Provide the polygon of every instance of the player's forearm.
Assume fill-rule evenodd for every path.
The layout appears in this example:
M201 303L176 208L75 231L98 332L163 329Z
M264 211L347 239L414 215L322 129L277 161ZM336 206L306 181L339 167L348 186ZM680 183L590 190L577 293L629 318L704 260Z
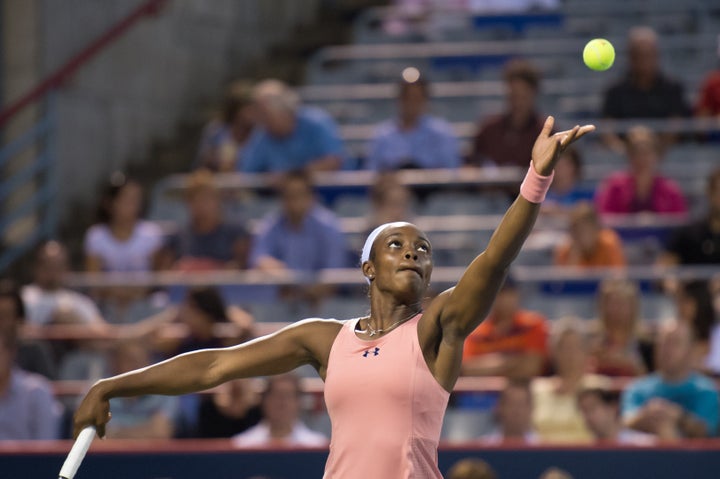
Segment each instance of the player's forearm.
M518 254L536 219L539 211L539 204L534 204L519 196L508 210L492 237L485 251L471 263L452 292L452 300L445 305L441 317L443 329L448 336L461 340L468 336L486 316L512 262Z
M302 321L270 335L229 348L200 350L174 357L161 363L100 381L93 389L103 399L151 394L170 395L177 395L200 391L216 386L228 380L237 378L272 375L288 372L304 364L315 363L315 358L307 347L307 338L312 337L314 321Z
M505 271L517 256L525 241L532 230L540 210L540 204L532 203L521 196L518 197L506 213L491 239L484 254L489 266L493 269L499 271Z
M127 397L152 394L167 395L180 395L199 391L213 387L220 383L213 373L213 366L218 355L218 350L209 349L184 354L145 368L128 372L120 375L101 380L93 387L103 399L110 399L116 397Z

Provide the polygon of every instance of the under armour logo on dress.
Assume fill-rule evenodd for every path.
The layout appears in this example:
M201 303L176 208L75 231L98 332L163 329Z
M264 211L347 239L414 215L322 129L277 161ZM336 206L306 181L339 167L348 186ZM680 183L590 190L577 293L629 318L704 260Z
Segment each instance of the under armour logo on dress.
M364 357L368 357L368 355L372 353L374 357L379 355L380 348L379 347L375 347L373 351L369 350L364 351L363 356Z

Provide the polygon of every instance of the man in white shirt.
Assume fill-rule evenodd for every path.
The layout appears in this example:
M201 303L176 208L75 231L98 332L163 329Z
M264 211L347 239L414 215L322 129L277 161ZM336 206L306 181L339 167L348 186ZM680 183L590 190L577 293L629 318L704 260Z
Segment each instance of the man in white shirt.
M300 395L299 378L291 373L268 378L267 386L263 394L261 403L263 418L260 423L244 432L233 437L232 442L237 447L284 446L291 446L322 447L327 446L328 440L324 435L310 429L299 420L300 408Z
M96 305L89 297L64 287L65 277L69 269L67 251L61 243L54 241L49 241L40 248L36 257L34 276L34 282L22 288L22 297L25 305L27 324L35 326L42 326L52 323L76 323L101 326L105 323Z

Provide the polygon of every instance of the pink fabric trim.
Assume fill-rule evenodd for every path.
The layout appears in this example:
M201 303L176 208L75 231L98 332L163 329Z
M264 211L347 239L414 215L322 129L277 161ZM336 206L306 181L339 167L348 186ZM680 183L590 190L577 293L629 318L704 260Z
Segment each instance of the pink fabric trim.
M543 176L537 173L531 161L530 166L525 178L520 187L520 194L527 200L532 203L542 203L544 200L554 177L554 171L548 176Z

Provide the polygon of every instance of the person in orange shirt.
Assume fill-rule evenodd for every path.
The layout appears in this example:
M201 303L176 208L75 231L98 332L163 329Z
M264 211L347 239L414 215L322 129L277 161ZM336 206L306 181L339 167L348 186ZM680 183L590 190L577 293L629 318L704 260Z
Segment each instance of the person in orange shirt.
M515 379L527 379L541 374L546 364L548 327L546 319L538 312L520 309L520 296L516 282L509 277L498 293L489 316L466 339L463 352L462 374L470 376L504 376Z
M570 212L569 238L566 242L559 245L555 252L554 264L560 266L595 267L619 267L627 265L623 251L621 239L616 232L609 228L602 227L600 220L592 204L587 202L581 202Z

